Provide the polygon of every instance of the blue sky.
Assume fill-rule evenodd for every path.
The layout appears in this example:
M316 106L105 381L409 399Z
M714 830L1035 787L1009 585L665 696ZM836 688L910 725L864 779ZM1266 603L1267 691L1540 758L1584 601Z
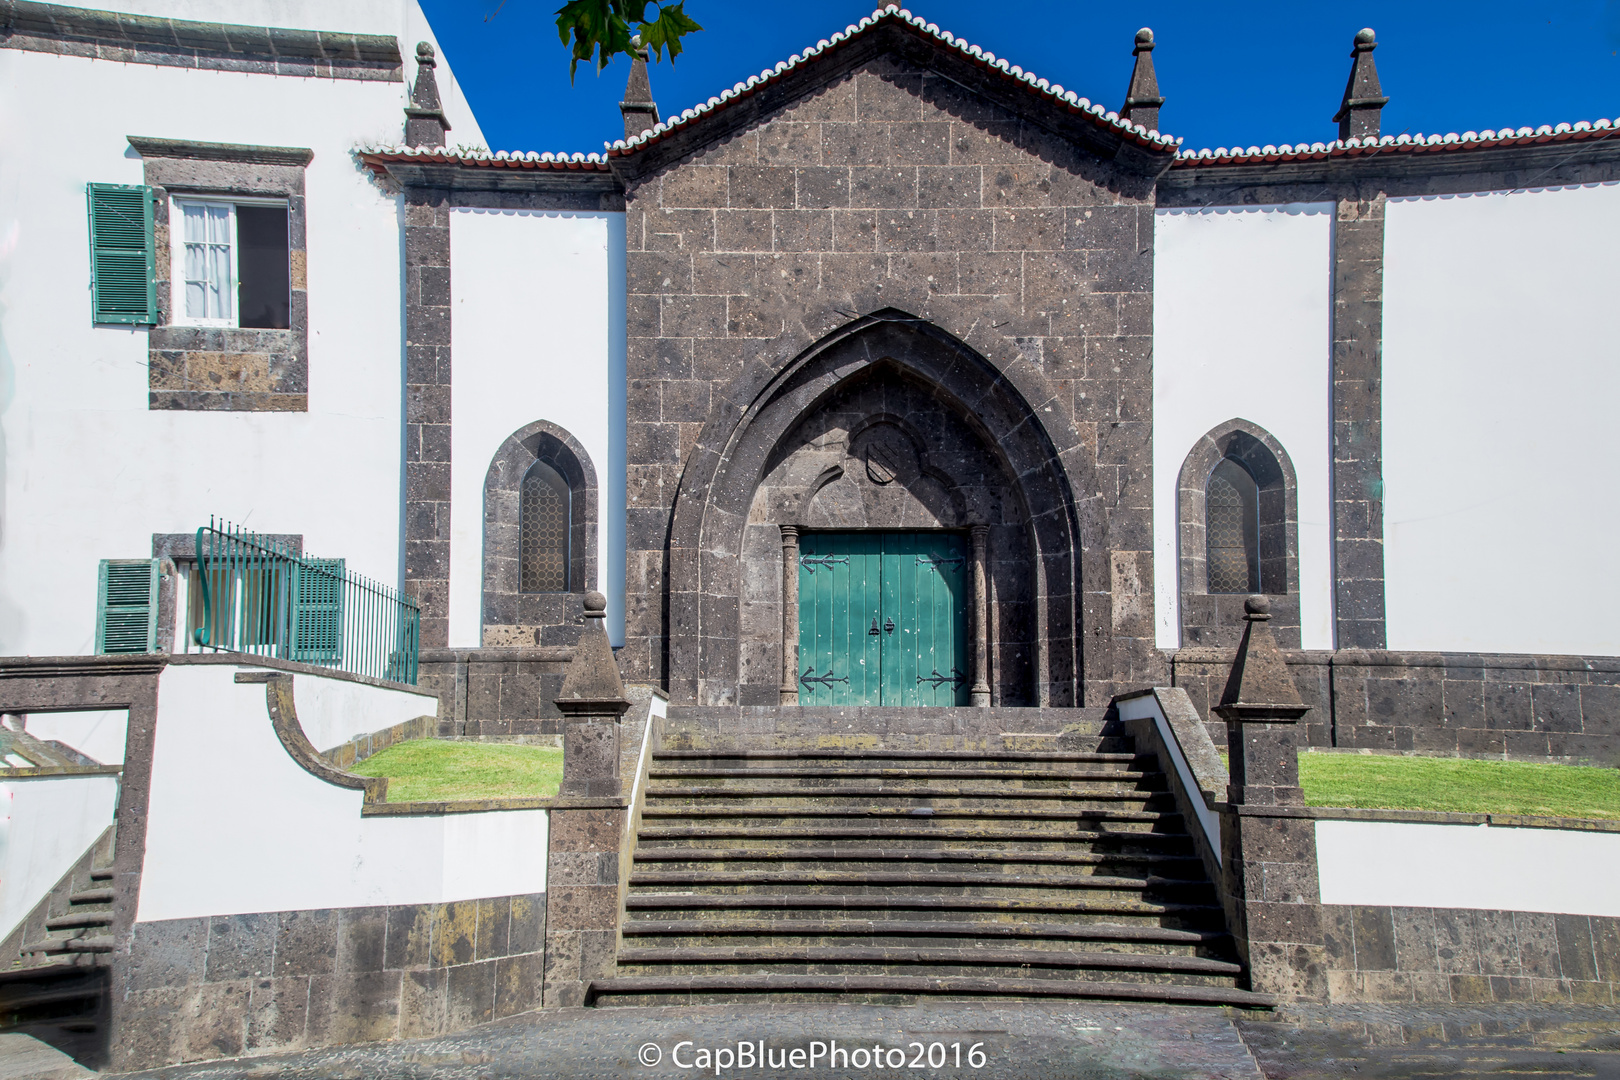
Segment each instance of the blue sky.
M1555 3L1343 3L1222 5L1178 2L1082 4L1024 0L923 0L909 9L958 36L1113 109L1121 104L1131 68L1132 35L1144 24L1155 29L1160 90L1168 98L1160 126L1192 148L1329 140L1337 130L1331 120L1347 79L1351 38L1363 25L1375 27L1380 44L1376 54L1385 94L1384 134L1448 132L1620 117L1620 0ZM628 67L622 57L599 75L583 66L570 86L567 54L554 28L556 0L421 0L442 46L473 106L491 149L590 152L623 133L618 109ZM653 94L665 116L700 102L871 13L873 2L821 0L789 5L731 0L686 0L686 12L704 26L676 61L652 65Z

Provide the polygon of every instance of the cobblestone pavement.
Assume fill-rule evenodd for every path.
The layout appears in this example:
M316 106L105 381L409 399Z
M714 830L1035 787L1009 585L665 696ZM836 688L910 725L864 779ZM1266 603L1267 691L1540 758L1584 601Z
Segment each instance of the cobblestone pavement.
M169 1080L348 1080L352 1078L500 1080L504 1078L592 1080L713 1076L739 1078L972 1077L987 1080L1228 1080L1303 1080L1355 1078L1612 1077L1620 1080L1620 1009L1560 1007L1377 1007L1291 1008L1269 1017L1224 1010L1100 1004L932 1002L918 1007L781 1005L557 1010L530 1014L453 1036L169 1068L136 1075Z

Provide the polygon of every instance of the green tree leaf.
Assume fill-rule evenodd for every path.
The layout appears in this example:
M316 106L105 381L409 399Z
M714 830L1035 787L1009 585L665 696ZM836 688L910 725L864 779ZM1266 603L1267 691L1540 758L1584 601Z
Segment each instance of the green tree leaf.
M688 33L701 30L701 26L684 14L683 1L659 6L657 18L652 20L645 18L653 0L569 0L557 13L557 27L561 41L571 51L570 78L572 82L581 61L594 62L598 70L606 67L617 54L634 55L631 26L636 25L645 47L660 60L666 49L671 60L682 51L681 38Z
M661 58L662 50L667 49L671 62L682 50L681 37L687 33L701 31L702 27L684 13L684 0L679 3L661 5L658 19L652 22L643 22L638 29L643 43L655 58Z

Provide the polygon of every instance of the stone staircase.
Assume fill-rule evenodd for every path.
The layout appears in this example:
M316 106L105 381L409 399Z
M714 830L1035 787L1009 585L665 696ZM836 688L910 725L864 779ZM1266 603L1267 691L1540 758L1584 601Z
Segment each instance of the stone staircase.
M112 927L114 829L109 828L0 946L0 1030L25 1032L82 1061L98 1059L104 1048L111 955L114 947Z
M598 1005L643 1005L771 999L906 1002L923 995L1101 999L1265 1007L1271 999L1246 991L1215 895L1155 758L1137 754L1129 737L1104 729L1103 710L786 710L778 724L759 710L671 709L663 749L654 752L631 877L616 976L592 983Z

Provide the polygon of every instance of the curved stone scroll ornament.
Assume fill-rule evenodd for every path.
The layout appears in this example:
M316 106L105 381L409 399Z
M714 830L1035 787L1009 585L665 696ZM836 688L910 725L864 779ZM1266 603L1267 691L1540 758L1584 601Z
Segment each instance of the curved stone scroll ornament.
M322 756L310 742L297 717L293 688L294 675L265 671L237 672L234 681L238 684L264 683L266 690L266 705L275 733L286 751L301 768L320 779L335 786L363 791L363 805L386 803L388 780L384 777L364 777L338 769Z

